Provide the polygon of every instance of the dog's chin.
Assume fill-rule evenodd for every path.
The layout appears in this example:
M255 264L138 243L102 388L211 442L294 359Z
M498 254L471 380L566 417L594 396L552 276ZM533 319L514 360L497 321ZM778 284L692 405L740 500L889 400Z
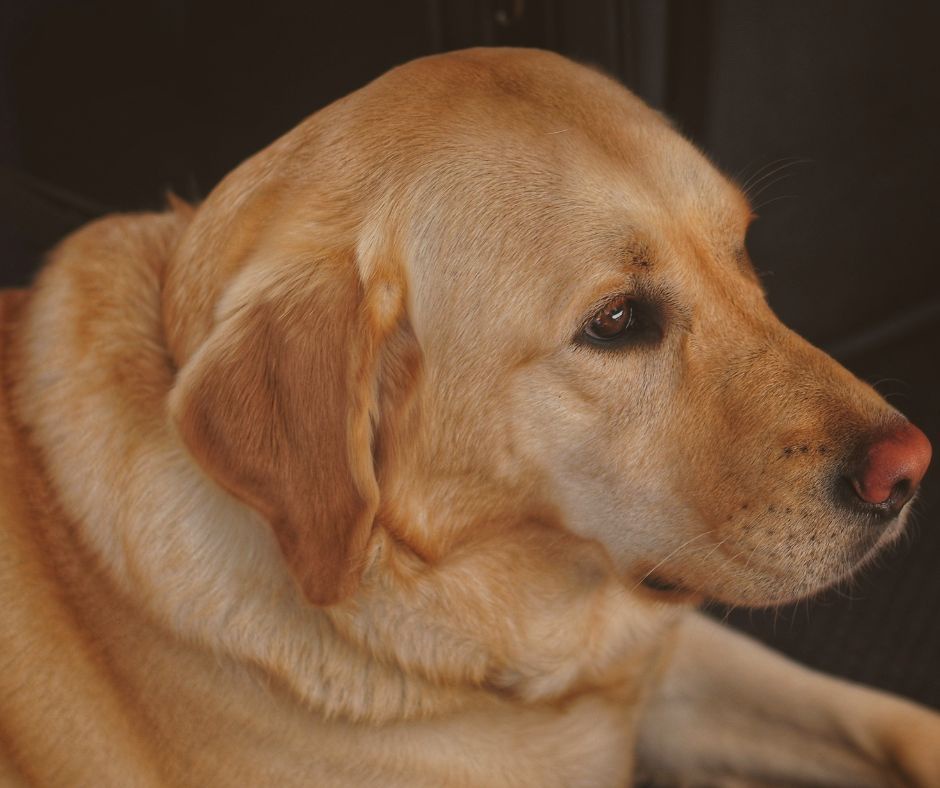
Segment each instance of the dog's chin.
M664 604L679 605L698 605L710 603L733 607L765 608L782 606L816 596L850 578L862 565L858 565L830 575L824 578L818 576L808 577L794 574L791 578L784 574L774 575L754 573L745 578L732 576L726 578L714 577L708 582L697 583L684 576L682 580L667 579L661 574L645 577L634 586L644 598Z
M787 564L763 566L747 565L743 567L732 562L722 561L704 571L702 566L658 568L641 576L635 583L635 588L648 598L667 604L700 604L711 601L722 605L758 608L783 606L817 596L851 579L867 566L903 533L907 517L907 507L900 515L889 522L876 535L861 537L848 548L842 548L840 557L825 562L799 556L798 551Z

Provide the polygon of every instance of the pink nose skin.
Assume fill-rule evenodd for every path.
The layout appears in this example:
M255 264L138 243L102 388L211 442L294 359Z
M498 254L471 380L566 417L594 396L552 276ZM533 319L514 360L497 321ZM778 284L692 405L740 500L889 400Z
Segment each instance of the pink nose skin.
M852 475L851 482L858 497L867 503L877 505L888 504L897 511L912 497L928 468L932 452L931 444L922 431L912 424L907 423L891 433L882 437L869 447L857 473Z

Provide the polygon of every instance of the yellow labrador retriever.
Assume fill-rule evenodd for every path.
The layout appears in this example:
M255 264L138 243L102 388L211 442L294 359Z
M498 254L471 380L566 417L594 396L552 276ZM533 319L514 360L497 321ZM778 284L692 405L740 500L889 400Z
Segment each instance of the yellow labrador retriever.
M694 613L703 598L756 606L795 600L843 578L897 536L931 453L927 439L872 390L777 322L742 247L751 212L744 196L656 113L612 80L548 52L476 49L412 62L323 110L231 173L199 208L103 218L64 241L29 293L4 296L0 504L0 773L5 783L51 786L626 786L639 776L666 785L940 786L940 716L913 703L809 672Z

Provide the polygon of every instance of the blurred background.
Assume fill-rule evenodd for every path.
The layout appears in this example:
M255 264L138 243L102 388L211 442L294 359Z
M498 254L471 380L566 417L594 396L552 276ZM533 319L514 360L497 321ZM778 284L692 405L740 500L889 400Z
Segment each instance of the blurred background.
M262 3L168 0L0 0L0 286L27 285L49 248L73 228L108 211L161 208L167 189L197 201L232 167L317 109L400 63L424 54L477 45L533 46L553 49L607 70L673 119L720 167L748 186L760 217L748 237L749 250L781 318L872 383L940 446L940 136L940 68L937 49L940 3L881 0L399 0L393 2L270 0ZM852 585L791 608L772 611L714 611L805 663L940 706L940 474L936 462L925 483L910 537Z

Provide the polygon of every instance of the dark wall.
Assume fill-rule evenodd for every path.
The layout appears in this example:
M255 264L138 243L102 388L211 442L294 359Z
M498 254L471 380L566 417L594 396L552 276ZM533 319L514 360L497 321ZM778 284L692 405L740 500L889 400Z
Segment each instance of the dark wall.
M940 4L926 2L793 0L465 0L326 3L274 0L265 3L98 0L8 0L0 9L0 251L2 285L27 282L49 246L76 225L107 210L160 207L167 189L197 200L230 168L318 108L415 55L479 44L544 46L599 64L667 113L722 167L749 185L759 216L748 245L776 309L787 322L874 382L937 441L940 436L937 389L940 382L940 251L936 225L940 213L938 119L940 92L934 39L940 26ZM807 662L940 704L936 664L940 663L940 497L936 471L928 476L915 536L849 591L828 593L817 604L769 614L733 614L732 619Z

